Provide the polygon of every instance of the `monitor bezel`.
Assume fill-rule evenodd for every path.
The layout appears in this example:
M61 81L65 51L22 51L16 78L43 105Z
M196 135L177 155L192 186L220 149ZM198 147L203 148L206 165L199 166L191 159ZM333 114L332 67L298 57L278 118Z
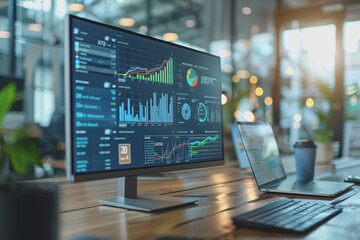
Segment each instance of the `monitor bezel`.
M66 161L66 173L68 181L73 182L95 180L120 177L141 175L182 170L223 165L224 163L224 140L222 135L222 159L216 159L207 161L191 163L184 163L172 165L158 166L143 167L131 169L124 169L108 171L95 172L76 174L74 172L73 161L74 157L73 146L73 131L72 124L73 122L72 115L73 108L72 103L72 99L71 68L72 61L70 56L71 56L70 38L71 36L70 30L72 29L71 24L71 19L76 19L106 27L129 34L147 39L149 39L173 46L197 52L218 58L219 62L220 63L220 57L204 52L193 49L155 38L137 33L121 28L97 22L87 19L68 14L65 16L65 42L64 40L65 64L65 117ZM222 107L221 110L221 135L223 132L223 120ZM221 72L220 64L219 65L219 72ZM221 80L221 74L220 76L220 82Z

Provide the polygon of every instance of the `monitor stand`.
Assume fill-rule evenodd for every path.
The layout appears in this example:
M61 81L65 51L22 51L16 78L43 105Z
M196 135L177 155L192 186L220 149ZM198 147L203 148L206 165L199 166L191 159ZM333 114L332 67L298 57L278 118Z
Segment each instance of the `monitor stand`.
M139 179L159 180L177 180L180 178L174 173L158 173L156 174L139 175L139 177L138 175Z
M157 211L186 205L190 204L194 204L197 200L188 200L181 198L162 195L156 195L147 193L143 194L137 195L137 176L128 176L119 178L118 183L118 194L117 198L101 200L99 202L102 204L111 206L124 208L134 210L149 212Z

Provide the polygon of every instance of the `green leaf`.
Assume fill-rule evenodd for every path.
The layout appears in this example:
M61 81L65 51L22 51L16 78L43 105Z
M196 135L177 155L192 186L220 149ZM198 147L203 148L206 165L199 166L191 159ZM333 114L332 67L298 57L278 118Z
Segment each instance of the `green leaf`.
M2 126L2 122L5 116L11 108L14 102L16 94L16 85L13 83L11 83L6 86L0 91L0 101L1 105L0 110L0 127Z
M6 143L4 138L0 133L0 172L3 167L3 166L7 159L6 151L5 146Z
M28 163L29 163L27 154L25 152L21 151L20 152L17 148L11 147L9 147L8 150L8 154L10 159L11 165L16 173L21 174L19 175L24 175L27 173L28 167Z
M31 137L34 132L29 126L22 126L22 127L15 129L11 131L7 134L6 143L6 152L9 158L11 165L16 173L24 175L28 169L28 165L31 164L35 165L42 166L41 159L41 155L35 140Z
M26 127L24 126L17 128L13 130L8 133L6 138L8 146L9 145L13 145L17 143L20 139L28 137L26 134Z
M28 138L21 141L21 147L18 147L19 151L24 151L27 153L28 161L34 165L41 166L42 166L41 157L41 155L37 145L33 139L29 138Z
M28 137L23 137L19 139L18 138L16 142L8 145L8 153L10 160L10 162L12 166L16 173L24 175L27 172L28 166L31 163L38 166L42 166L40 153L38 148L34 140Z

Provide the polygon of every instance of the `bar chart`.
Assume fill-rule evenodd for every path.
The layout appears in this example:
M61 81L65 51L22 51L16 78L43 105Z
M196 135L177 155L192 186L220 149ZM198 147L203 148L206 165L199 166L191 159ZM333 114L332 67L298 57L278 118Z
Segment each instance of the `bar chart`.
M137 94L132 94L128 97L124 97L120 98L119 109L119 123L133 122L144 123L171 123L174 121L173 112L173 97L163 93L159 94L153 92L151 97Z
M174 72L173 65L173 58L166 56L157 55L148 53L144 51L139 50L126 47L119 47L119 71L118 75L123 78L139 80L165 84L173 84L173 78Z

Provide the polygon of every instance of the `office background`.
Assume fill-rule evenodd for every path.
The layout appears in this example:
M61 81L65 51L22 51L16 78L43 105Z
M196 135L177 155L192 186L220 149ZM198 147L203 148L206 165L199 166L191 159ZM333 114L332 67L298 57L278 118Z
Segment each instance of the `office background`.
M226 160L235 159L229 125L236 120L243 121L263 121L272 123L275 127L281 152L291 152L293 143L300 138L312 138L320 142L331 142L336 156L342 156L341 148L336 151L344 136L344 127L349 120L360 120L360 83L360 2L352 0L344 1L322 0L313 1L307 0L193 0L189 1L133 0L80 1L52 0L18 1L0 1L0 76L2 84L12 81L18 81L19 89L24 89L24 100L22 105L16 109L5 124L10 128L23 122L35 122L57 139L60 144L64 141L63 119L64 111L64 16L68 13L170 41L221 56L222 72L223 109ZM61 148L45 151L53 159L63 159ZM46 176L57 175L49 170Z

